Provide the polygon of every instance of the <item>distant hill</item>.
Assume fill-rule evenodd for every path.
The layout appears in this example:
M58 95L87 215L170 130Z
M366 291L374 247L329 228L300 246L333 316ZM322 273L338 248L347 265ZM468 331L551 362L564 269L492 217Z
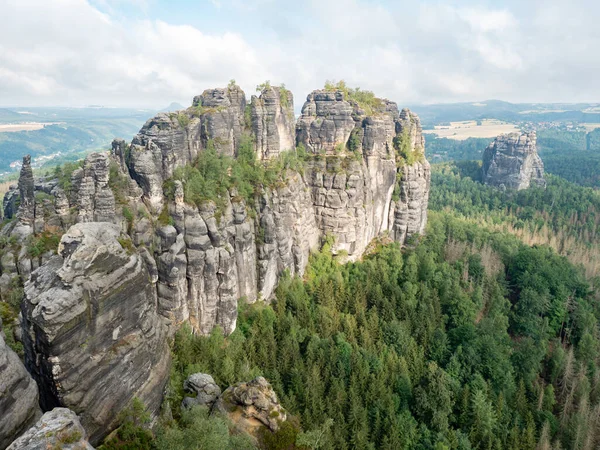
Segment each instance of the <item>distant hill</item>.
M167 107L160 110L159 112L169 112L178 111L186 108L179 103L175 102L173 102Z
M497 119L511 122L530 121L540 122L553 121L574 121L584 123L600 123L600 103L578 103L574 104L552 103L529 103L517 104L496 100L487 100L479 102L423 105L413 105L408 107L420 116L422 124L427 128L442 123L460 121L484 119Z
M129 140L136 134L147 119L155 114L155 110L99 107L71 108L54 108L21 107L0 109L0 124L25 122L54 123L38 130L10 132L0 132L0 176L10 173L18 168L13 163L20 160L26 154L31 154L35 167L57 163L80 158L83 154L96 150L108 149L113 138L118 137Z

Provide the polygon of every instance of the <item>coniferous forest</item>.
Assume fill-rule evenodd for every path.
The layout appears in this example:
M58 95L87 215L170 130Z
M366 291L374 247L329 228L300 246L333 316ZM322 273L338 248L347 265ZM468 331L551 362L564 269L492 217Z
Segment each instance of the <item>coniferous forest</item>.
M242 306L236 331L226 338L217 327L209 337L194 336L187 327L179 331L174 342L174 362L162 421L153 440L148 439L146 448L253 448L254 443L229 434L225 425L201 408L181 413L183 379L195 372L210 373L221 387L262 374L271 382L282 404L293 417L274 435L266 434L259 446L269 449L580 449L592 449L600 445L599 299L594 289L596 269L586 278L586 267L574 261L569 248L549 241L537 246L524 241L545 231L581 243L594 258L597 254L598 193L550 176L548 189L503 193L475 182L478 166L471 163L435 167L427 233L402 249L381 239L360 262L341 264L331 252L329 242L313 257L303 279L287 277L279 286L272 305L260 303ZM123 446L140 438L136 420L125 418L119 435L106 443L104 448L145 448ZM514 232L529 229L530 235Z

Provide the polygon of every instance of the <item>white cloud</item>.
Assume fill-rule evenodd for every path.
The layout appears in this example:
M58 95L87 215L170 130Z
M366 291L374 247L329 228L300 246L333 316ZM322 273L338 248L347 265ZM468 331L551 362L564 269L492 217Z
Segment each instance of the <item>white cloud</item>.
M303 3L285 4L294 10L285 9L277 0L211 0L220 22L209 31L190 13L190 25L169 23L166 19L126 19L116 12L126 3L151 12L154 0L95 0L101 11L85 0L5 0L0 25L0 102L4 105L102 104L140 106L162 106L174 101L190 102L191 97L210 87L223 86L234 77L250 96L255 86L266 79L276 83L284 82L295 93L298 105L310 90L322 86L325 79L345 79L349 84L372 90L400 103L447 101L470 101L499 98L511 101L600 101L600 88L595 81L600 68L597 50L600 46L600 30L595 23L600 7L590 0L574 0L568 5L557 0L522 2L507 0L502 7L456 6L448 0L399 5L368 0L313 0Z

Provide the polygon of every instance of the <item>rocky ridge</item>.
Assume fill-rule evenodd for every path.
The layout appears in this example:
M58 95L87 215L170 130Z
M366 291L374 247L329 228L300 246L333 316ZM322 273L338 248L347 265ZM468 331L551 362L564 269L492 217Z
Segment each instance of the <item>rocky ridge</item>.
M523 134L515 133L498 136L485 150L483 156L483 165L482 170L484 183L493 186L503 189L513 189L520 190L529 188L532 183L541 187L546 187L543 163L537 152L536 144L537 140L535 132Z
M342 91L315 91L309 95L296 125L293 119L293 98L287 89L267 87L247 105L243 91L236 86L205 91L190 108L174 113L161 113L147 122L130 144L115 139L110 154L95 153L88 156L80 168L35 181L25 158L18 189L11 189L4 200L4 215L11 220L0 232L12 243L3 248L0 294L15 276L26 282L21 323L26 365L39 385L43 410L65 405L79 415L92 444L101 440L115 425L116 414L136 395L155 413L159 405L169 366L167 342L181 323L189 323L194 331L206 334L218 325L228 334L235 330L239 298L250 302L271 297L282 274L303 275L311 252L329 237L338 256L352 261L360 257L371 240L384 234L403 244L409 236L424 232L430 179L429 165L424 157L424 141L418 116L384 99L366 107ZM250 141L261 164L277 164L284 152L298 146L297 154L306 153L301 167L282 168L278 183L257 187L252 200L241 196L232 187L218 203L209 200L201 205L186 203L186 180L174 177L178 169L193 163L204 151L234 157ZM109 384L114 392L107 399L103 394ZM164 195L167 183L172 187L172 195Z

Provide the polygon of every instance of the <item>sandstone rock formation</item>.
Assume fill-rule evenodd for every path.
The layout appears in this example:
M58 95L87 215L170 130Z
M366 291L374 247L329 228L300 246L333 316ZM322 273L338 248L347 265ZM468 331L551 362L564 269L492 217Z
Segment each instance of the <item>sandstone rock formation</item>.
M221 389L215 382L211 375L201 373L197 373L189 376L184 383L184 390L189 393L197 395L194 397L185 397L183 400L182 407L189 408L196 405L206 405L210 407L215 403L221 394Z
M116 220L115 196L109 186L109 182L110 160L108 155L104 153L92 153L85 159L83 168L75 171L72 176L73 180L73 185L78 193L76 197L76 206L78 215L77 222L112 222Z
M278 156L281 151L291 150L295 149L295 120L293 102L293 95L286 88L266 86L262 91L260 97L252 96L251 103L251 112L252 130L255 137L257 157L262 160Z
M537 152L536 145L536 132L525 134L512 133L498 136L485 150L483 156L483 183L503 189L514 189L518 190L527 189L532 183L541 187L546 187L543 163Z
M194 332L206 334L219 325L227 335L236 328L238 301L270 300L282 274L303 275L311 252L331 237L335 254L358 260L371 240L384 234L399 242L424 231L430 180L429 164L424 157L424 141L418 117L407 110L398 111L396 103L374 98L367 104L341 91L318 90L309 95L294 129L292 94L281 88L267 87L247 105L244 93L236 85L223 89L206 90L188 109L172 113L161 113L147 122L130 144L115 139L110 154L93 153L71 174L35 180L26 157L18 185L4 197L4 215L13 219L1 232L17 242L0 257L0 292L17 277L26 281L21 326L27 367L40 387L41 404L45 410L64 405L79 415L93 445L114 428L116 415L136 396L156 412L168 374L169 354L166 341L182 323L189 323ZM187 179L173 175L208 151L236 157L242 144L254 141L258 164L283 167L281 153L299 145L308 153L300 164L279 169L276 182L258 183L252 197L240 195L235 186L219 198L199 204L186 203ZM274 429L276 415L285 416L263 381L230 388L222 407L246 414L250 428L259 423ZM65 233L57 250L42 245L34 256L27 246ZM190 381L188 387L198 394L188 402L216 392L207 379L203 389Z
M46 450L50 449L73 450L94 450L85 438L86 434L76 414L68 409L64 408L56 408L51 411L45 413L37 423L33 426L24 434L12 443L7 450Z
M424 140L418 117L405 109L399 114L395 103L381 99L375 104L373 114L367 115L361 105L350 99L341 91L317 90L308 96L297 125L297 143L305 146L308 151L321 156L308 166L306 176L311 192L320 236L331 235L335 238L335 251L346 251L350 259L358 259L371 239L387 231L399 242L404 242L407 236L425 231L430 179L430 167L424 156ZM411 164L398 163L401 141L406 141L404 145L408 155L416 160Z
M0 323L0 449L4 449L17 437L34 424L41 414L38 402L39 398L37 385L26 370L18 356L5 343Z
M41 405L46 410L59 406L65 406L80 414L83 425L93 443L98 441L114 428L117 414L137 395L153 412L160 406L163 387L168 377L170 355L162 322L156 311L156 289L151 280L144 258L135 251L129 239L121 236L119 227L113 224L92 222L73 225L62 238L57 255L33 273L25 286L25 297L23 301L23 340L27 366L41 388Z
M239 430L255 436L261 428L266 427L273 432L277 431L281 423L287 419L287 413L280 405L276 395L271 386L262 376L246 383L238 383L226 389L216 402L214 408L222 413L226 414Z

